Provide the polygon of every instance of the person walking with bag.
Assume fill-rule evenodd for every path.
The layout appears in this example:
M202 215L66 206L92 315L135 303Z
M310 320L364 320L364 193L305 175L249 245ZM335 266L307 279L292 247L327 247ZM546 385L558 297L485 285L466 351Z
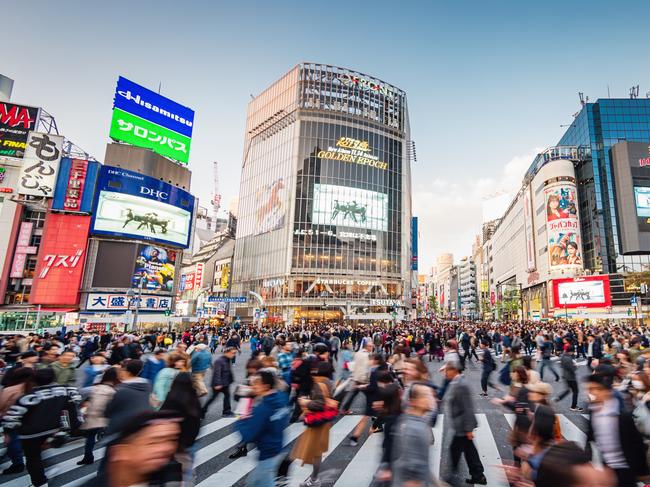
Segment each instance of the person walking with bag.
M298 399L300 405L304 413L303 420L307 427L297 441L291 453L291 458L295 460L302 460L302 465L307 464L312 465L312 473L309 478L299 485L302 487L309 487L320 486L321 482L318 476L322 461L322 455L329 450L329 435L332 422L338 414L338 403L331 398L331 391L332 385L329 378L332 373L332 365L326 361L320 361L312 371L314 384L309 397L302 397Z

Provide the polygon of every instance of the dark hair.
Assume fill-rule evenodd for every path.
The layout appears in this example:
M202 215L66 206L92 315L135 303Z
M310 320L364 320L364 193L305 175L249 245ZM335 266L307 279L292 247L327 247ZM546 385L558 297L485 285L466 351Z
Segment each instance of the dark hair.
M13 386L20 384L25 384L26 390L30 385L31 382L32 387L35 379L35 370L30 367L18 367L12 371L12 373L7 376L7 383L5 387Z
M54 382L55 378L54 372L50 367L40 369L35 372L35 382L37 386L41 386L48 385Z
M522 362L524 367L529 370L532 369L532 357L529 355L524 355L522 358Z
M531 427L532 432L542 440L545 444L551 442L554 437L555 415L552 409L548 406L540 404L535 411L534 416L533 423Z
M261 384L267 385L272 390L275 386L275 375L271 372L267 370L261 370L255 376L263 383Z
M172 410L177 411L184 415L200 418L201 412L201 406L197 395L193 385L191 374L185 372L179 372L176 376L173 381L168 394L164 402L161 407L161 410Z
M514 372L516 376L518 382L522 384L527 384L528 382L528 376L526 368L523 366L518 366L515 370Z
M124 361L123 367L130 375L134 376L138 376L141 372L144 364L141 360L135 359L129 359Z
M387 371L382 371L377 374L377 382L380 383L389 384L395 382L391 373Z
M323 377L331 377L333 370L331 364L327 361L318 361L316 365L311 369L311 375Z
M567 243L567 247L571 246L575 248L574 249L578 250L578 246L576 242L570 241Z
M554 445L549 448L543 458L538 470L536 480L535 487L556 487L560 485L569 487L575 483L572 467L589 463L590 459L583 449L573 442L564 441Z
M147 411L132 417L121 429L116 439L110 442L111 446L128 442L131 437L150 425L155 424L165 420L179 422L182 418L178 411L174 410L161 410L157 411Z
M108 367L104 372L101 379L100 384L107 384L115 386L121 382L118 376L118 369L115 367Z

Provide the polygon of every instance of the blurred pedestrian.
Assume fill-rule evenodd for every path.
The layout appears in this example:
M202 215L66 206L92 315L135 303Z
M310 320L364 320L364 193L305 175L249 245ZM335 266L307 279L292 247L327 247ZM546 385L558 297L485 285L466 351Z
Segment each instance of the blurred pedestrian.
M139 414L151 410L150 400L151 390L150 384L144 379L139 376L143 367L142 361L138 360L126 360L118 370L118 375L120 383L106 408L104 414L108 421L108 425L106 431L106 435L112 435L118 433L130 419Z
M191 367L193 383L199 397L209 394L205 382L206 371L211 367L211 355L206 344L200 343L196 345L194 352L191 354Z
M222 417L228 417L233 416L230 399L230 386L234 381L234 376L232 370L232 361L237 353L237 349L233 347L228 347L221 356L216 359L213 365L212 386L212 395L201 408L204 416L212 402L217 399L221 393L223 396L223 408Z

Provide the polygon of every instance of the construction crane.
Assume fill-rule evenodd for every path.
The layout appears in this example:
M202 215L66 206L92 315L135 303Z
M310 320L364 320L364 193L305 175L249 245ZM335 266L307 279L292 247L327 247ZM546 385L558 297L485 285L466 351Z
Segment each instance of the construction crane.
M219 190L218 161L213 161L213 189L212 202L213 216L214 230L217 231L217 224L218 212L221 206L221 195L219 192Z

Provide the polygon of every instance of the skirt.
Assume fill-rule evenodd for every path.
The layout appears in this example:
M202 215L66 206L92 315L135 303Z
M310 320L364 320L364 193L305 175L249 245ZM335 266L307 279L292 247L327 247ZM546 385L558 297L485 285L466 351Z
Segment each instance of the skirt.
M307 427L298 439L291 453L291 457L295 460L302 460L302 465L308 464L312 465L321 458L324 453L328 451L329 447L329 434L331 427L331 423L327 423L323 425L315 427Z

